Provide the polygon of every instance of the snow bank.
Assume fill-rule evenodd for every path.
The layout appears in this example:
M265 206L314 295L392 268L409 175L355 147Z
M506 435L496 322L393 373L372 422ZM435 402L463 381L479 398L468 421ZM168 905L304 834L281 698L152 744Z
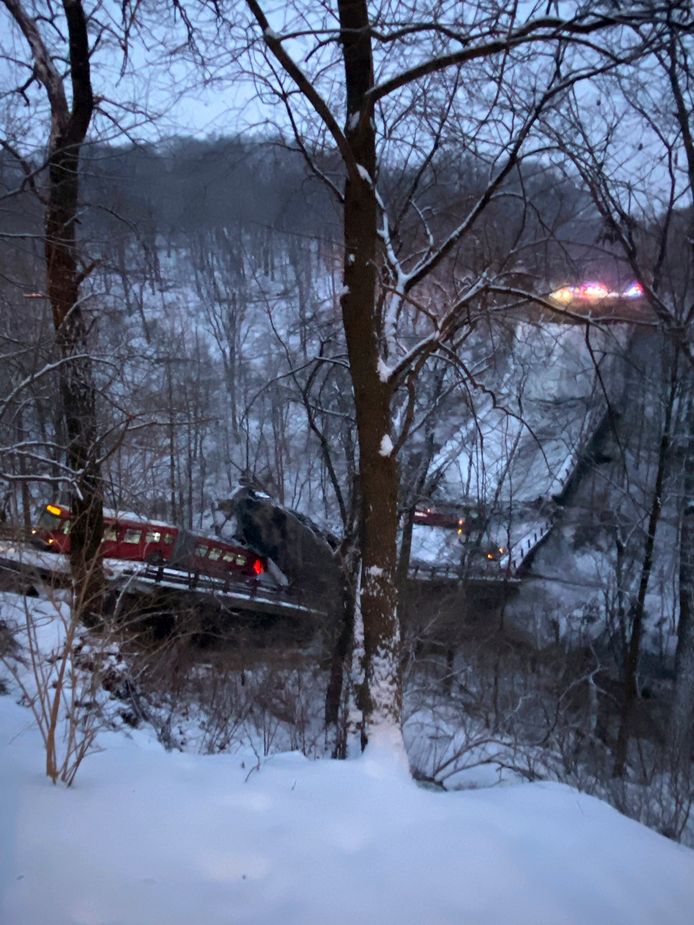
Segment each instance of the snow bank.
M27 710L0 696L0 921L8 925L322 925L649 925L689 925L694 904L694 853L619 815L605 804L560 785L546 783L451 793L431 792L367 757L349 762L311 762L297 754L281 754L258 767L254 756L198 756L165 752L144 732L103 734L104 751L87 760L72 791L50 785L41 773L41 747Z

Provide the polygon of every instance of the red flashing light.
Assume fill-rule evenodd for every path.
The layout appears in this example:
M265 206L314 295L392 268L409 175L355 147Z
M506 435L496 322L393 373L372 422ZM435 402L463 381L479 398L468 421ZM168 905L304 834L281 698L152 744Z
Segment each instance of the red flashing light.
M580 301L587 302L594 302L606 300L631 299L641 298L644 294L643 286L636 280L623 290L619 291L610 290L604 283L594 281L585 283L578 286L565 286L550 293L549 297L552 301L564 304Z
M632 299L641 297L644 293L643 286L638 282L633 282L630 286L626 288L622 294L626 298Z
M254 562L252 567L255 574L259 576L264 573L265 569L261 559L257 558Z

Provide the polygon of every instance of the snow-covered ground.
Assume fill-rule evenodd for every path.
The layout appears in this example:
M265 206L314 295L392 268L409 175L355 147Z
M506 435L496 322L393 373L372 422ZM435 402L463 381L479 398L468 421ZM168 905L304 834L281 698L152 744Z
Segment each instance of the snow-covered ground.
M251 749L207 756L165 751L148 728L99 733L100 752L87 757L72 789L51 785L43 775L42 743L27 709L10 693L0 697L0 921L5 925L338 925L676 925L689 925L694 905L694 851L672 843L598 801L557 783L507 784L453 792L440 792L418 786L387 756L368 754L350 762L311 761L297 753L280 754L263 761ZM51 626L43 627L41 640L51 638ZM47 605L28 602L45 613Z
M0 918L7 925L224 925L323 925L327 923L527 925L689 925L694 901L694 852L664 839L594 799L557 784L540 783L441 794L420 788L393 768L369 756L351 762L311 761L296 753L279 755L258 766L252 755L197 756L166 752L146 733L102 735L103 752L88 759L73 790L51 786L41 774L41 746L26 711L6 697L0 698L2 856Z

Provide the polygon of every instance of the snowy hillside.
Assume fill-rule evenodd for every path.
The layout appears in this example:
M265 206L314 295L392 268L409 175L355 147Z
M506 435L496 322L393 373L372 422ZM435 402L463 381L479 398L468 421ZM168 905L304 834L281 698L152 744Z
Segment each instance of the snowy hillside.
M195 921L208 925L354 925L461 925L688 925L694 903L694 851L675 845L598 801L562 785L541 783L443 793L420 788L398 769L369 754L349 762L311 761L296 753L278 755L261 763L252 752L209 756L165 752L148 732L101 734L103 752L89 759L74 790L53 787L41 773L41 747L27 710L0 696L0 857L0 920L13 925L189 925Z
M694 901L694 274L693 14L686 3L571 4L385 2L104 3L99 0L7 0L0 4L0 390L0 925L692 925Z
M49 691L59 663L67 608L62 601L1 594L2 614L0 689L0 921L9 925L218 925L353 925L461 925L684 925L690 921L694 894L694 852L623 816L600 800L553 781L526 783L510 767L511 753L482 729L475 757L467 753L467 769L452 780L450 754L474 745L475 733L461 730L452 705L447 708L453 739L446 745L446 724L435 726L430 709L410 710L405 732L412 765L430 752L449 775L450 790L415 783L392 753L370 749L351 761L311 760L299 751L285 751L291 726L283 712L244 713L234 701L235 673L251 699L262 699L253 686L277 684L284 671L249 667L226 673L217 661L217 679L224 689L223 718L178 688L174 710L160 686L146 710L130 690L128 703L113 685L113 669L137 686L134 653L117 655L117 637L79 636L87 659L72 661L58 726L68 732L71 710L79 728L96 729L95 752L87 755L71 788L51 784L43 773L46 753L26 701L38 691L28 652L37 654ZM321 693L310 689L310 668L296 692L308 699L302 712L321 711ZM321 754L321 734L306 748L311 731L296 724L294 742L314 754ZM35 628L33 649L18 649L28 641L21 625L28 620ZM212 654L198 652L195 689ZM283 705L291 704L290 674L285 672ZM421 703L421 693L410 687L407 700ZM60 734L57 749L64 754L67 742ZM229 722L231 733L213 725ZM153 723L157 714L168 728ZM430 697L439 688L429 681Z
M472 412L459 409L440 420L436 433L440 443L430 469L441 474L435 495L469 517L464 537L459 541L441 531L415 526L411 558L418 563L455 566L459 564L465 542L503 549L497 567L514 570L527 552L551 526L555 497L562 493L605 414L607 400L620 400L623 387L620 362L614 350L626 347L626 331L594 333L590 350L580 327L549 323L539 326L519 321L513 328L513 341L504 362L485 371L485 387L471 396Z

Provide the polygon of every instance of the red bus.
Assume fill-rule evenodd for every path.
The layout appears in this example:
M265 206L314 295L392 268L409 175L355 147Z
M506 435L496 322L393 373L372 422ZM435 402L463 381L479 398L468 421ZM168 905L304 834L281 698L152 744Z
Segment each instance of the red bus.
M414 513L414 523L429 526L438 526L457 529L461 533L465 526L465 518L453 511L447 511L429 507L424 508L418 507Z
M133 514L104 511L104 531L101 549L102 558L139 561L197 572L223 578L232 576L256 579L266 571L266 562L254 551L240 544L233 544L221 539L197 534L163 522L148 521ZM69 554L71 517L69 508L52 502L44 507L32 532L34 542L41 547L58 553Z

